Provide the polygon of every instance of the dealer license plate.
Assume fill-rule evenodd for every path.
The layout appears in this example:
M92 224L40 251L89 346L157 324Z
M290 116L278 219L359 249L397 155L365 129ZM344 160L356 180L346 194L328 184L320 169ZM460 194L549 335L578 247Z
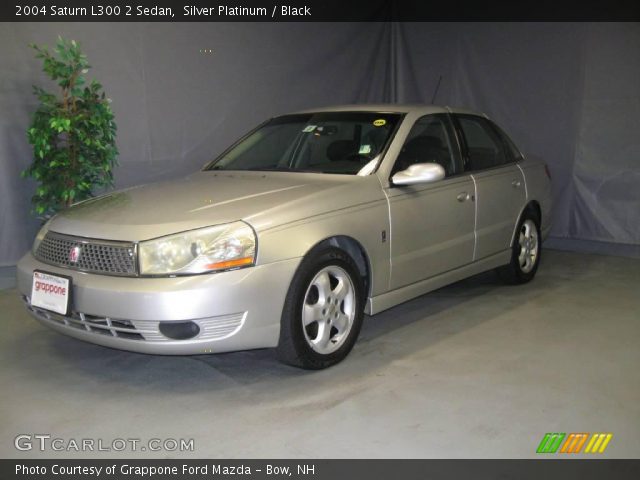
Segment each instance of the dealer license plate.
M32 306L41 308L65 315L69 314L70 301L71 279L70 277L55 275L46 272L38 271L34 271L33 276L31 299Z

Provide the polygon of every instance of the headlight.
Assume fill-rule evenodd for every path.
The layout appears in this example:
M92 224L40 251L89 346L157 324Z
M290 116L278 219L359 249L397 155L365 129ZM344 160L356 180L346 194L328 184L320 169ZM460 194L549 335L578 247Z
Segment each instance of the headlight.
M252 228L242 222L233 223L184 232L140 243L139 250L140 274L145 275L194 274L232 269L242 267L251 266L255 264L256 239Z
M53 218L53 217L47 221L41 228L35 238L33 245L32 252L35 254L40 244L43 240L48 232L50 223Z

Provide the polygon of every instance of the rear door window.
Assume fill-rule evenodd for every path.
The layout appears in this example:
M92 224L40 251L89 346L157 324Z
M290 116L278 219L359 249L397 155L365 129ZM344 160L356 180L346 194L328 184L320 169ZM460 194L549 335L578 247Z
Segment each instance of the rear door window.
M507 155L506 146L496 131L492 126L485 118L471 115L456 115L457 122L463 136L466 149L465 170L470 171L487 169L503 165L509 162L511 155Z

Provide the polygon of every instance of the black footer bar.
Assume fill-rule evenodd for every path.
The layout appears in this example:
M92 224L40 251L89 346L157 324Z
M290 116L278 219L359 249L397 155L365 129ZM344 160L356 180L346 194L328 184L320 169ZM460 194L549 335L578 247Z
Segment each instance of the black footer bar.
M2 480L20 479L24 480L37 479L45 480L98 479L110 480L123 479L188 479L192 480L217 479L304 479L323 480L356 479L377 480L472 479L476 480L493 479L578 479L585 480L623 480L640 478L640 460L572 459L517 460L305 460L210 460L204 459L182 460L31 460L0 460L0 476Z

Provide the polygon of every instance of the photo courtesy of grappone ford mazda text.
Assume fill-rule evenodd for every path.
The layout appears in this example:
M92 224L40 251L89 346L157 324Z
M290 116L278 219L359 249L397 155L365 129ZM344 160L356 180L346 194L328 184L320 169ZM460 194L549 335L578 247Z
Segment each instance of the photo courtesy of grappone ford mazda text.
M540 261L541 245L551 226L550 174L543 162L524 157L506 134L486 116L463 110L435 106L357 105L311 110L273 118L252 131L200 171L183 179L125 189L79 203L54 216L39 232L32 249L18 264L18 286L29 312L42 323L62 333L100 345L143 353L185 355L274 347L281 361L304 368L321 369L343 360L356 341L365 313L372 315L430 291L492 268L508 283L526 283L534 277Z

